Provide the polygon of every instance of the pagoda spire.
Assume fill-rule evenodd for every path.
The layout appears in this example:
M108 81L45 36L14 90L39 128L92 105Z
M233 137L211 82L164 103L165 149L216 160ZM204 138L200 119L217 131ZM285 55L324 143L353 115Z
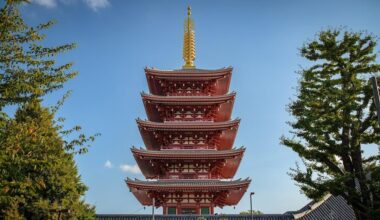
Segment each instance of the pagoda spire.
M195 42L194 27L194 23L191 17L191 8L189 5L188 8L187 17L185 21L184 35L183 56L185 63L182 68L185 69L195 69L194 61L195 59Z

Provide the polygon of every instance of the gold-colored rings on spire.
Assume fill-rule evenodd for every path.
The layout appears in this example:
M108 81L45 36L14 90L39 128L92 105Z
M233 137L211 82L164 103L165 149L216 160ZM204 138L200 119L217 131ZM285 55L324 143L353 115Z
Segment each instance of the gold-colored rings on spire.
M187 18L185 21L184 35L183 54L183 58L185 62L184 66L183 64L183 69L195 69L195 67L194 62L196 53L195 52L195 40L194 27L194 23L191 17L191 8L192 7L188 6Z

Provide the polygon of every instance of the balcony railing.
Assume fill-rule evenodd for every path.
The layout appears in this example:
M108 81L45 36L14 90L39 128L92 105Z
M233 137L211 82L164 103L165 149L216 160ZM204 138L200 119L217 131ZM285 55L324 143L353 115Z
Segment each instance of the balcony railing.
M248 214L244 215L240 215L236 214L237 215L155 215L154 218L156 220L294 220L293 215L289 214L270 214L254 215L252 216ZM152 215L142 214L98 214L97 217L98 220L152 220Z

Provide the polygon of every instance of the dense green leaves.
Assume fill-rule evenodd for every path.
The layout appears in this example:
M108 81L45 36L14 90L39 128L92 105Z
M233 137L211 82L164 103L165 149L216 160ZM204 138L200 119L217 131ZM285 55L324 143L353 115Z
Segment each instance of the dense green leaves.
M40 32L52 26L53 22L48 22L32 28L26 24L19 13L18 8L22 0L8 0L4 7L0 9L0 219L93 219L95 211L93 207L83 202L81 198L88 188L81 182L73 156L77 153L84 153L88 150L86 144L95 138L81 134L76 138L72 139L73 133L80 131L80 125L68 130L64 130L63 119L55 119L54 114L64 101L60 101L56 107L49 109L41 105L43 96L62 87L65 82L75 76L76 72L70 71L71 64L56 65L55 56L76 46L72 44L51 47L43 47L40 42L46 37ZM17 110L14 116L4 111L6 106L16 106Z
M0 161L1 178L0 185L0 209L5 211L0 216L18 212L22 216L28 219L55 219L61 209L64 219L76 219L81 216L83 210L90 209L80 200L80 196L83 195L87 188L80 180L73 158L73 154L67 153L64 149L64 142L60 136L59 126L54 121L54 116L50 113L48 109L41 106L39 101L33 101L24 105L17 111L14 119L8 120L5 126L4 133L1 133L0 144L1 148Z
M24 21L17 9L18 4L6 4L0 11L0 110L5 106L9 104L18 104L29 100L33 98L37 98L62 87L63 83L74 77L77 73L69 70L72 64L57 65L55 59L56 55L74 48L75 44L68 44L52 47L46 47L41 45L41 41L46 37L41 32L54 24L51 21L34 27L29 27Z
M294 136L290 138L282 137L282 144L293 149L304 160L305 170L299 168L293 169L291 175L300 186L302 191L311 198L316 199L327 193L331 193L335 195L342 195L353 207L358 219L372 219L380 212L379 175L379 155L369 158L364 157L362 147L366 144L376 144L371 146L376 148L380 142L380 130L376 120L376 114L372 96L372 91L368 80L371 75L380 71L380 65L375 63L376 59L375 47L377 42L372 35L364 33L358 33L335 29L320 32L317 39L307 43L300 49L301 55L313 63L312 67L301 69L297 98L289 106L289 111L296 119L288 124L293 128L291 132Z

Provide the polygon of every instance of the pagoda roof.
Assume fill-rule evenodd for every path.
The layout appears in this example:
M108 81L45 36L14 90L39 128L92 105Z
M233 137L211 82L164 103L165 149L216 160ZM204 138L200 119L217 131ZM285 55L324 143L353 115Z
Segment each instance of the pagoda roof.
M153 193L156 195L161 193L176 192L180 191L185 192L193 193L193 192L216 193L217 196L216 200L217 200L215 204L219 205L221 207L225 205L235 205L238 203L250 184L251 180L247 178L243 180L242 179L227 181L212 179L202 180L204 179L192 179L170 180L142 181L137 179L133 180L128 178L125 181L131 191L140 202L143 205L152 205L154 199L148 194Z
M215 191L226 190L248 186L251 181L249 178L244 179L230 180L208 179L165 179L149 181L144 181L137 179L133 180L127 177L126 183L131 187L135 186L141 188L139 189L144 189L160 191L176 191L179 189L186 191L193 191L198 189L200 190Z
M186 133L189 135L189 133L208 132L212 135L216 135L213 144L207 143L211 147L215 147L219 150L224 150L231 149L233 145L239 125L241 119L237 119L230 121L217 122L207 121L178 121L156 122L149 121L137 119L137 123L139 127L140 133L147 149L152 150L159 150L162 146L166 146L171 143L164 143L165 131L173 134ZM162 135L157 134L161 133Z
M233 69L232 67L226 67L218 69L183 69L165 70L161 70L156 68L152 68L146 67L145 70L145 74L155 76L159 78L178 78L176 77L184 78L182 77L188 78L209 77L213 78L223 76L227 74L231 74Z
M246 148L241 147L236 149L219 151L217 150L165 150L155 151L133 148L131 150L144 176L149 179L164 176L167 171L165 168L165 163L182 163L186 161L197 162L211 162L210 173L211 171L212 176L226 179L233 178L239 166Z
M169 150L159 150L159 151L140 149L134 147L130 149L135 156L141 156L145 159L150 159L157 158L165 160L182 159L218 159L222 158L223 159L230 158L242 155L245 151L245 147L236 148L229 150L209 150L205 149L201 150L194 150L188 149L184 150L180 149L173 150L167 149Z
M173 121L165 122L153 122L151 121L138 119L136 120L138 125L145 130L165 130L186 131L190 131L194 130L199 131L217 130L228 129L228 128L238 126L240 122L239 118L233 120L221 122L201 121L177 121L171 122Z
M207 96L163 96L148 94L143 92L141 95L143 99L144 100L149 101L153 103L159 103L171 105L203 105L216 104L223 103L230 100L234 99L236 95L236 91L225 95Z
M149 120L157 122L162 122L166 120L170 120L174 116L167 112L167 108L172 108L177 106L181 107L185 106L186 107L190 106L197 107L197 106L210 107L210 111L207 117L211 117L207 120L220 121L225 121L230 120L236 94L237 93L233 92L227 95L205 96L163 96L141 93L144 104L145 109Z
M209 92L210 94L215 95L219 95L226 94L228 91L233 68L231 67L213 70L195 69L162 70L150 68L145 68L145 71L148 84L149 90L152 94L161 95L166 95L168 92L168 88L174 84L178 85L177 82L197 82L202 84L202 88L212 87Z

